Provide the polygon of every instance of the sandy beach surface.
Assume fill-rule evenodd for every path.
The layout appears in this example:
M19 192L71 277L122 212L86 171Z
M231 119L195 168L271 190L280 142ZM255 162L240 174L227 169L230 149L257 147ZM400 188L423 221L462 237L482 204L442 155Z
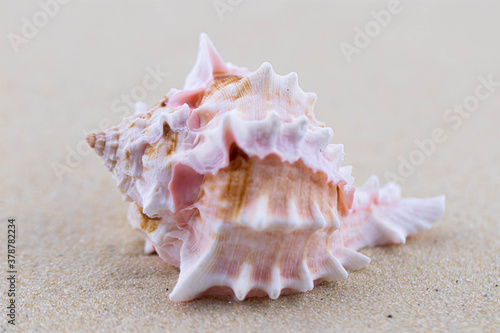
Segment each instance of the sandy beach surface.
M7 323L8 287L6 278L0 283L2 332L16 329L22 332L232 331L271 332L445 331L500 332L500 129L500 51L498 3L491 1L402 1L383 26L374 18L391 4L387 1L98 1L54 2L47 8L36 1L0 2L0 112L2 121L0 151L1 277L7 276L7 242L8 218L16 220L16 326ZM178 305L168 299L180 271L164 263L157 255L143 255L143 240L126 223L127 207L101 159L85 146L85 133L119 123L121 118L132 113L131 103L139 98L152 106L172 88L180 88L195 60L200 32L207 32L225 60L253 70L267 60L278 74L297 72L302 90L317 92L316 116L335 131L333 142L345 144L345 164L354 166L355 185L360 185L373 173L384 183L389 175L396 175L401 182L404 196L420 197L446 194L446 212L432 229L410 238L406 244L361 250L373 260L367 268L351 273L346 281L323 283L309 292L276 299L251 299L241 302L209 297ZM364 44L355 36L366 27L373 29ZM157 73L148 89L139 88L150 73ZM441 131L440 143L432 138L435 130ZM425 151L420 145L431 140Z

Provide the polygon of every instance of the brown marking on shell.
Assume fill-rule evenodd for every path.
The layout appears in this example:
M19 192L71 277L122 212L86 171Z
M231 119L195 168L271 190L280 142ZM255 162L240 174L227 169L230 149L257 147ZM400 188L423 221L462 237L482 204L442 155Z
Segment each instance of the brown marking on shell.
M159 224L161 219L160 217L156 218L151 218L145 214L144 214L142 209L136 202L136 206L137 212L140 214L137 214L139 221L139 225L141 229L148 233L155 231Z
M222 99L226 99L234 101L240 98L248 93L251 88L251 84L250 80L246 77L239 77L241 76L222 74L224 75L214 75L214 80L207 88L203 93L199 95L196 103L196 107L197 107L203 104L208 100L216 93L222 94ZM231 85L234 87L230 90L225 87ZM236 94L232 93L230 95L229 91L236 91Z
M119 144L119 132L118 128L113 128L105 132L92 133L87 136L86 140L90 147L94 149L99 156L103 156L106 151L106 159L105 163L109 170L113 170L119 159L117 155Z
M96 134L94 133L89 134L86 138L86 140L89 146L93 149L94 149L96 140Z
M149 110L143 114L139 116L133 120L128 124L128 129L130 129L136 126L136 120L138 119L149 120L152 116L157 108L158 104L157 105ZM146 126L146 130L148 129Z
M163 124L163 137L165 137L165 139L171 130L170 126L169 126L167 121L164 121Z
M168 101L168 97L164 97L164 98L159 104L160 107L165 107L167 105Z
M164 98L160 101L158 102L145 113L152 115L157 109L167 107L168 105L168 96L164 96ZM148 119L152 116L150 116L146 119Z
M98 155L102 157L105 148L106 142L106 134L103 132L100 132L96 133L92 133L87 136L86 140L90 147L95 150Z
M231 75L214 75L214 80L207 88L204 93L199 94L195 107L200 109L197 111L201 126L208 124L218 114L237 109L240 117L249 120L263 120L270 109L276 110L280 115L282 121L287 123L292 121L297 117L304 114L310 119L311 126L326 127L315 119L313 112L315 97L311 94L307 95L298 88L296 75L289 77L285 85L279 84L276 74L275 74L270 67L262 69L258 74L242 77ZM204 103L209 106L203 108ZM220 103L219 109L215 106Z
M341 216L346 216L349 212L350 208L347 203L345 199L344 200L344 195L340 185L338 186L337 187L337 205L338 211Z
M235 209L232 210L233 216L239 212L246 201L247 197L247 188L250 176L251 162L249 156L242 151L237 145L233 143L230 148L230 162L228 167L232 172L228 173L225 189L221 194L221 200L226 201L230 201L231 206Z
M169 142L170 143L168 147L167 148L167 155L170 156L175 150L177 146L178 137L178 133L174 132L173 133Z
M155 144L148 146L145 151L145 155L147 155L149 159L153 159L161 155L160 152L166 152L165 156L170 157L175 151L177 147L178 137L178 133L171 130L171 129L165 120L163 123L163 131L162 138Z
M303 219L314 220L313 205L317 205L329 225L336 219L337 203L337 186L327 182L327 175L322 172L313 172L300 160L292 164L286 162L282 162L279 156L273 154L262 159L247 156L240 148L233 144L230 149L230 162L228 166L214 175L206 174L202 187L207 189L207 193L213 193L209 196L201 197L200 205L205 205L214 209L214 214L229 223L241 215L245 209L256 209L248 206L247 202L258 202L263 195L268 197L267 216L281 220L286 220L288 215L290 200L295 204L298 215Z

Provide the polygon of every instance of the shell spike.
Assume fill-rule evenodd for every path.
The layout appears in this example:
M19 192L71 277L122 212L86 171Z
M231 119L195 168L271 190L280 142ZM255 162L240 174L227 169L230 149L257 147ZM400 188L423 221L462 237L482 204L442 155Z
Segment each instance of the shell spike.
M337 250L340 253L341 263L346 269L353 271L358 270L366 266L371 262L370 258L356 251L344 247Z
M255 74L260 75L261 75L265 78L269 78L272 76L276 75L271 64L267 62L265 62L256 70Z
M245 299L248 293L253 287L252 282L250 277L251 273L251 267L248 263L244 263L241 267L239 274L235 280L232 287L234 293L237 300L241 301Z
M301 262L299 270L300 278L299 282L300 282L299 286L298 286L297 290L304 291L312 290L314 286L314 281L312 277L307 264L305 260Z
M281 278L280 269L277 267L273 267L271 281L267 287L266 291L268 295L271 299L276 299L280 296L282 287L281 284Z
M287 85L291 86L292 87L296 85L298 86L298 76L296 72L290 72L290 73L284 76L284 78L286 81Z
M219 54L208 36L204 32L200 36L200 38L197 59L193 68L187 77L184 86L184 90L195 90L203 86L206 86L213 78L214 73L225 73L228 69L222 58Z
M216 283L210 275L208 266L211 261L211 252L209 252L204 254L201 258L194 259L195 263L186 264L187 258L184 257L185 262L181 262L181 269L177 283L169 296L170 299L174 301L187 301L195 298L204 291L211 287Z
M324 278L328 281L335 281L347 279L348 275L347 271L345 269L340 262L333 254L329 253L327 256L326 264L327 268L327 273Z

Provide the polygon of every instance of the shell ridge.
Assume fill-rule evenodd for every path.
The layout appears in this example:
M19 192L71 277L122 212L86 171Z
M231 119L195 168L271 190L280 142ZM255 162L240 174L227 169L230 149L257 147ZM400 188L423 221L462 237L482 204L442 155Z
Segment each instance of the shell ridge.
M283 161L292 163L300 159L315 171L321 171L328 175L329 182L338 183L342 181L350 183L350 168L342 169L342 174L338 172L340 167L339 160L328 160L321 152L325 146L325 142L329 141L333 132L329 130L322 130L320 134L310 134L309 141L306 145L298 145L298 151L291 150L290 155L279 143L278 135L283 133L283 129L293 125L279 123L276 118L277 113L273 111L269 112L267 118L263 120L247 120L240 118L236 109L225 114L222 120L222 126L207 130L202 134L206 139L191 150L183 162L201 174L214 173L228 165L228 148L231 143L235 143L250 156L255 155L263 158L271 154L278 154ZM266 140L266 146L256 144L255 137L269 132L273 132ZM303 137L296 136L301 141L306 140L307 134ZM343 154L342 146L338 146L338 152ZM297 156L291 158L295 151ZM312 150L314 154L308 153ZM232 133L229 137L228 132Z
M371 262L370 258L365 255L361 253L345 247L335 249L335 253L338 253L337 257L338 257L341 264L347 269L353 271L358 270L366 266Z

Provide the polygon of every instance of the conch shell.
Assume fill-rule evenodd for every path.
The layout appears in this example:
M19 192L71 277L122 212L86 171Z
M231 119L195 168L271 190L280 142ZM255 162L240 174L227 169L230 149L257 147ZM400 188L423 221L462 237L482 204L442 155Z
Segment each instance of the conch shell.
M127 219L146 236L146 252L156 251L164 261L180 268L179 280L170 295L172 301L185 301L210 294L231 295L240 300L250 297L268 296L274 299L285 294L308 291L320 282L347 279L347 270L357 270L367 265L371 259L356 251L365 247L404 242L407 236L429 228L444 212L444 196L425 199L401 199L400 187L393 182L380 189L376 176L371 177L361 188L354 188L351 167L341 166L344 156L343 145L329 143L333 135L332 129L316 119L312 111L317 95L300 90L295 73L279 77L267 62L253 73L223 61L206 35L202 33L197 61L181 90L172 89L161 102L151 108L138 103L136 113L105 132L90 134L86 139L113 174L125 199L132 202Z

